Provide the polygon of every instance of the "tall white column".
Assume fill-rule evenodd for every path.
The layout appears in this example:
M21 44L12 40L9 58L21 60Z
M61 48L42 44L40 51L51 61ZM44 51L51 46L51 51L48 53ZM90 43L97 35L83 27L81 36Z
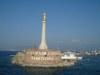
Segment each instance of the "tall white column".
M43 13L42 22L42 31L41 38L41 42L39 48L40 49L48 49L46 42L46 13Z

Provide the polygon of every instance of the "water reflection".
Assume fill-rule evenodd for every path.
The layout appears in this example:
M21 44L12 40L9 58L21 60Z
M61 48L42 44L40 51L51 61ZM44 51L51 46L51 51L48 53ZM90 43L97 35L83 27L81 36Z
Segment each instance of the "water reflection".
M59 71L63 70L65 68L40 68L34 67L36 68L29 67L25 67L24 70L26 73L25 75L55 75L56 72Z

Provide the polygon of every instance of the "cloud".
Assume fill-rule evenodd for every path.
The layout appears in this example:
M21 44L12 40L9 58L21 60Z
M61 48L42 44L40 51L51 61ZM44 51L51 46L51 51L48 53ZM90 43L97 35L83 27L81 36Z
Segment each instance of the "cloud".
M80 43L80 40L78 39L72 39L72 42L75 43Z

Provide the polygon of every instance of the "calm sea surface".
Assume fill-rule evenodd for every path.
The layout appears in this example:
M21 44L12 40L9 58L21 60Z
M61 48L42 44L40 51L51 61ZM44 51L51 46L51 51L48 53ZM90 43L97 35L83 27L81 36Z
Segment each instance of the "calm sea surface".
M100 56L92 56L84 57L83 60L80 61L75 65L71 67L61 68L45 68L47 69L43 68L25 68L21 67L11 64L11 60L12 56L10 56L16 54L16 52L10 51L0 51L0 75L100 75Z

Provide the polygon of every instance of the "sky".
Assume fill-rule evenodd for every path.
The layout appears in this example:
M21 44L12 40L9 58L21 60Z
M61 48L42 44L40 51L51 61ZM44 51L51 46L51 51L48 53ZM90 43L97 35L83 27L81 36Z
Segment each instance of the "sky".
M40 43L41 34L42 22L42 15L45 11L47 14L47 21L46 40L47 40L48 48L59 48L63 49L72 48L77 48L75 49L81 48L85 49L92 48L100 48L100 0L0 0L0 50L7 49L14 49L31 48L36 47L37 49Z

